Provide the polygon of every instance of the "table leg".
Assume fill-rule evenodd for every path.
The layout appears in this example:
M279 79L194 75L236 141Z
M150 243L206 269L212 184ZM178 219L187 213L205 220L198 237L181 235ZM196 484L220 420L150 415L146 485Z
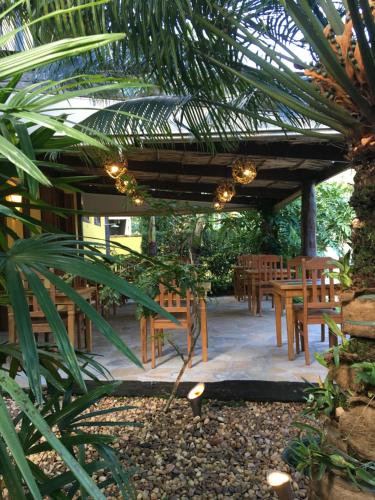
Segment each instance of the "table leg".
M293 297L286 297L285 301L286 311L287 334L288 342L288 358L291 362L295 357L294 346L294 322L293 301Z
M204 299L202 298L201 297L199 306L200 308L200 319L201 329L202 351L202 358L204 362L208 362L208 346L207 325L206 304Z
M276 334L277 346L280 347L282 346L282 325L281 321L282 311L282 302L281 297L278 293L274 293L275 307L275 312L276 330Z
M67 308L68 310L68 336L71 343L74 348L75 344L75 305L73 304L68 304Z

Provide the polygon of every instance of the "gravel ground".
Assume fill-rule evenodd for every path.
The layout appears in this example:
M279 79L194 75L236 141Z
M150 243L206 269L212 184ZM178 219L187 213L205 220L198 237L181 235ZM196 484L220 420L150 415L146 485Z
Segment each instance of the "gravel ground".
M295 432L291 424L301 409L299 404L238 402L230 403L208 401L203 405L202 418L193 419L189 403L182 399L174 401L171 411L166 415L162 410L166 400L154 398L107 398L94 407L98 409L123 405L132 405L137 408L118 413L109 418L143 423L143 427L113 427L101 430L118 436L115 448L125 461L128 457L137 470L134 477L137 499L153 500L166 499L170 500L199 499L265 499L276 498L266 483L266 474L274 469L290 472L293 479L293 487L296 499L307 498L308 481L298 473L289 470L280 457L282 451ZM50 455L44 454L35 460L43 464L45 472L52 475L63 470L65 466ZM110 500L122 498L112 485L106 489L106 497ZM95 478L101 482L106 479L104 475Z

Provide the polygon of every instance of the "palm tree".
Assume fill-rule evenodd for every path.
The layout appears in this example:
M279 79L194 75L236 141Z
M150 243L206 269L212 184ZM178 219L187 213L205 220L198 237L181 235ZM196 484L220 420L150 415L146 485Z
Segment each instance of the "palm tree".
M115 111L130 112L153 118L144 133L153 131L159 139L162 129L166 134L168 119L181 124L181 133L187 129L197 138L209 145L213 134L219 134L228 145L240 134L254 132L262 123L276 125L288 131L327 138L323 131L315 129L317 123L341 134L346 140L348 154L357 173L352 203L361 222L353 231L354 267L357 284L375 287L375 255L373 207L374 177L372 163L374 144L375 49L374 2L365 0L334 1L294 0L221 0L213 3L206 0L173 2L153 0L146 3L140 0L124 0L73 13L68 23L56 25L52 19L38 25L33 33L35 40L46 42L57 32L60 37L70 33L100 32L117 29L128 35L109 50L100 48L95 53L94 62L103 72L112 73L115 66L117 75L135 74L155 83L165 92L176 94L173 98L163 96L126 101L94 115L85 122L86 126L99 127L107 134L115 130L128 131L133 124L129 116ZM19 15L37 15L46 10L45 2L36 0L20 11ZM84 62L80 61L79 70L84 69Z
M84 395L79 406L68 398L74 381L86 393L84 375L91 377L97 368L102 376L106 374L90 356L77 355L69 341L66 328L40 276L46 278L70 298L89 317L102 333L129 359L140 366L140 362L108 323L59 276L51 272L51 268L105 284L155 311L155 303L140 291L109 271L100 250L104 243L83 242L70 235L47 233L41 221L30 216L24 208L53 211L60 216L72 215L69 211L50 206L39 200L39 185L74 189L74 179L68 176L56 180L47 173L51 170L68 168L54 161L54 156L86 144L106 152L113 141L103 134L79 125L72 128L68 116L73 110L67 109L65 101L70 98L135 86L126 79L84 75L59 81L50 80L27 86L21 77L46 64L82 54L112 43L123 38L123 34L107 34L63 39L25 50L11 51L13 41L33 26L51 17L70 15L83 6L72 7L36 18L22 26L15 26L11 15L16 5L0 14L1 29L0 44L3 48L0 64L0 160L2 183L0 190L0 215L20 222L33 236L21 240L8 224L2 223L0 229L0 266L1 304L13 307L20 347L1 345L0 392L0 464L1 488L7 486L11 498L26 498L26 490L32 498L41 499L46 493L59 499L67 484L71 484L71 491L81 489L97 500L106 498L88 473L108 467L124 495L128 479L109 445L111 439L99 440L79 430L80 422L72 423L86 409L115 388L114 384ZM33 332L27 298L22 279L27 281L53 331L58 351L38 349ZM36 454L41 436L46 440L42 448L57 452L70 471L52 483L42 470L26 458ZM88 465L84 456L84 445L90 441L94 444L103 460ZM13 423L2 393L7 393L18 405L21 413ZM29 398L15 380L19 369L25 372L31 389ZM46 379L49 398L47 402L42 390L42 377ZM79 462L75 457L75 445L82 449ZM61 432L59 437L50 429L56 424ZM23 432L17 434L16 425L22 421ZM4 362L10 358L10 369Z
M221 132L220 124L228 117L242 117L242 123L250 134L260 123L276 125L285 130L327 139L326 130L335 131L345 139L348 157L356 172L354 190L351 202L356 211L358 220L352 234L354 282L357 287L375 288L375 2L371 0L285 0L264 2L256 0L203 0L174 2L165 0L125 0L111 3L108 9L98 6L95 15L77 13L77 18L84 19L84 25L95 32L115 26L128 34L109 55L99 49L96 61L105 61L107 67L114 63L125 73L130 66L137 75L146 76L167 92L194 98L213 105L216 131ZM373 388L374 359L368 357L373 347L374 330L364 321L370 340L359 341L355 339L330 353L330 378L324 388L330 405L338 394L330 379L342 384L347 415L357 412L348 401L338 363L340 355L344 370L354 370L361 382L361 387L350 387L364 403L361 415L367 412ZM338 457L315 441L299 443L298 452L307 466L318 465L321 476L327 470L347 471L347 477L374 487L373 470L359 450L356 459ZM121 122L121 117L97 115L96 120L104 116L103 126L112 126L114 118ZM316 498L335 498L334 494L320 491ZM236 134L234 125L228 134L222 134L225 140ZM374 433L370 418L366 432ZM73 28L72 24L61 29L60 34ZM352 367L353 359L364 362ZM50 29L39 34L48 38ZM31 3L37 12L39 1ZM334 407L329 419L335 420ZM210 129L203 139L210 139ZM370 497L373 493L364 493L363 498ZM367 294L363 300L373 300ZM362 494L358 489L353 496Z

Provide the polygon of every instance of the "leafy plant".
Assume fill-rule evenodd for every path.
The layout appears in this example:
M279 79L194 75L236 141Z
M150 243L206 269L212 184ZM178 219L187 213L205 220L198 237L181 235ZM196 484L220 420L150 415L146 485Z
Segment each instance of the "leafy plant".
M148 296L154 298L159 292L159 285L163 284L167 289L172 290L179 288L183 296L189 288L195 296L197 296L204 293L201 284L205 275L205 270L190 264L182 263L179 258L171 256L165 256L161 259L143 259L135 268L135 283L139 289L143 291ZM155 313L149 307L139 304L137 310L137 317L148 316Z
M346 337L345 335L337 325L332 317L326 314L323 314L324 320L328 327L330 332L334 334L338 339L341 339L341 346L337 345L334 346L328 351L333 353L333 357L335 365L339 367L340 359L340 350L345 349L350 341Z
M4 398L0 398L0 412L3 424L0 430L0 474L11 498L26 499L26 485L30 490L35 498L71 498L80 491L82 498L87 498L86 493L94 494L98 498L105 498L100 491L112 483L116 484L124 498L135 498L134 491L131 481L132 470L129 466L126 471L111 445L115 440L114 436L97 432L98 428L139 424L119 420L113 421L106 419L109 415L127 411L131 406L112 407L98 411L90 409L106 397L110 396L119 384L115 382L99 382L96 373L108 378L109 372L97 362L93 356L77 352L81 370L87 375L101 385L81 395L73 396L74 377L54 346L47 346L38 350L41 370L46 379L47 387L43 395L43 403L35 408L36 399L31 392L28 398L18 387L14 379L20 370L28 375L22 357L20 347L3 344L0 348L0 357L3 367L0 371L0 378L3 388L12 398L20 410L12 422ZM69 470L59 471L52 477L44 472L42 455L56 450ZM107 476L106 480L94 485L89 476L99 472ZM15 426L20 430L16 435ZM5 368L7 360L10 368Z
M344 256L337 260L332 260L331 263L340 270L338 271L333 271L325 273L327 277L328 276L338 280L344 289L350 288L353 283L352 275L351 258L351 253L349 250Z
M300 471L312 477L316 475L318 479L321 479L325 473L330 471L338 474L359 487L368 491L375 492L375 462L362 462L344 453L325 441L321 432L317 429L309 425L301 423L294 424L304 431L301 435L293 440L284 453L284 459Z
M302 412L304 416L310 415L315 417L319 417L319 415L323 414L327 416L335 416L335 412L336 408L340 407L345 409L347 406L347 402L348 394L345 392L336 384L327 377L326 377L324 381L316 385L309 383L309 387L304 391L306 394L305 398L306 402L306 406Z
M363 382L367 386L371 387L375 387L375 362L362 362L360 363L355 363L351 366L356 370L356 377L358 381Z

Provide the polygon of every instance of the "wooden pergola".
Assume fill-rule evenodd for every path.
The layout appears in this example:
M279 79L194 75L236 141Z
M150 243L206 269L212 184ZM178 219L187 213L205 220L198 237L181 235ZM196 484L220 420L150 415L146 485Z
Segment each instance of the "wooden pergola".
M153 198L186 202L205 209L211 207L215 189L221 182L231 179L231 164L238 158L245 157L252 160L257 168L257 178L249 185L236 185L236 196L225 206L226 211L255 209L276 211L302 194L302 226L303 254L307 255L315 253L315 224L316 214L314 185L348 169L343 142L339 136L327 136L327 139L315 138L299 135L287 135L279 133L264 133L238 143L231 152L225 151L221 144L217 142L214 153L203 152L196 143L176 142L165 144L157 149L149 147L134 149L126 154L130 171L135 177L139 185L145 186ZM93 175L98 177L78 183L85 194L118 195L113 180L106 175L102 165L85 165L78 157L70 156L63 160L73 166L77 175ZM150 208L133 208L127 203L126 215L152 214ZM101 215L106 215L107 206L101 202L97 208L101 210Z

